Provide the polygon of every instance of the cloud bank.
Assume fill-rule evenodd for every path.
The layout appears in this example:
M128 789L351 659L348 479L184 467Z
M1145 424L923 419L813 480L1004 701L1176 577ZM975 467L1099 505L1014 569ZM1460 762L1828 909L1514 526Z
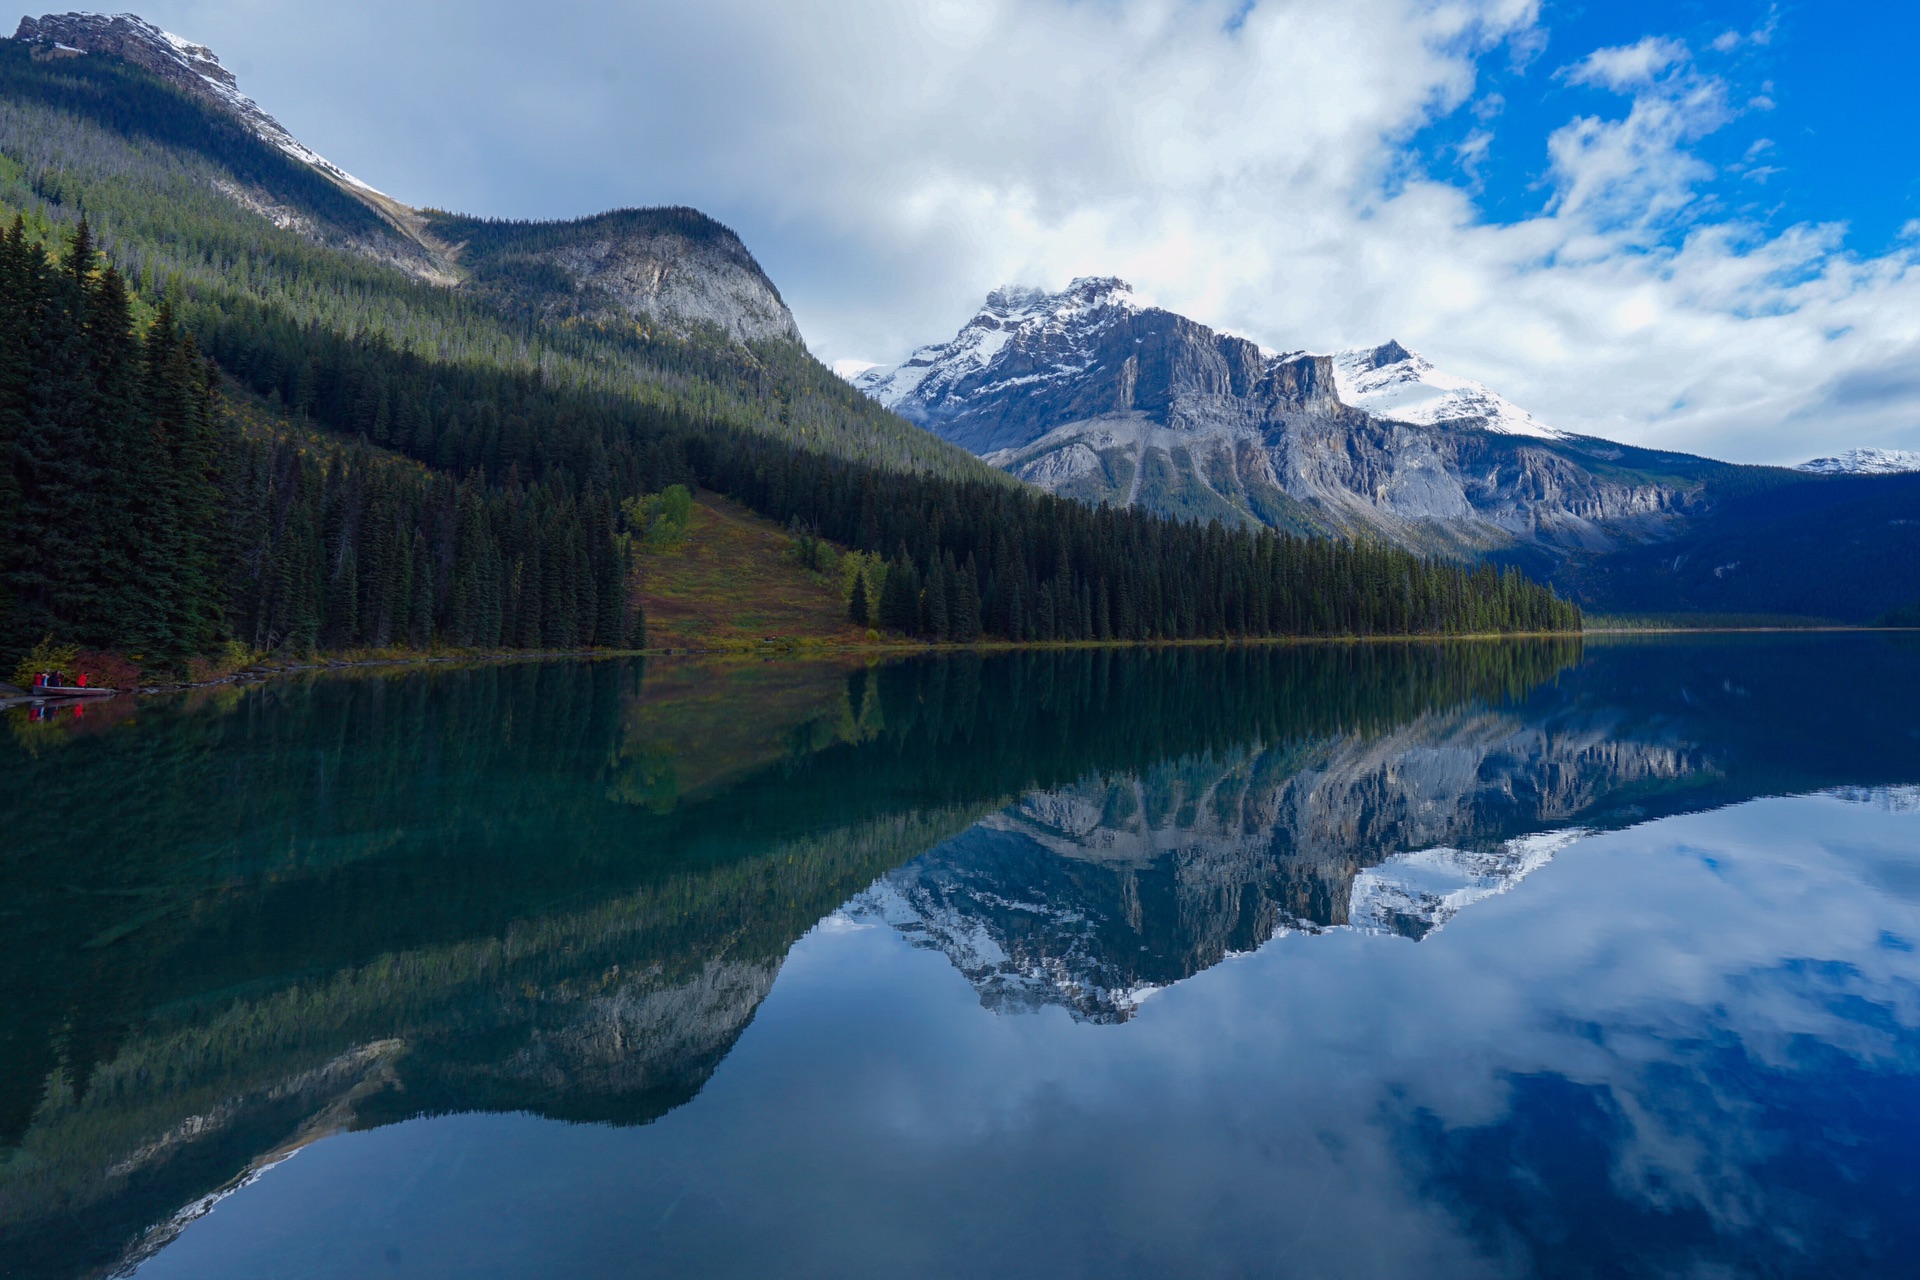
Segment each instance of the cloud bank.
M1920 447L1920 225L1884 257L1851 254L1837 224L1766 228L1731 217L1701 190L1713 171L1694 148L1734 118L1768 109L1704 64L1717 56L1658 31L1632 45L1555 57L1535 0L714 0L697 6L576 0L536 8L495 0L460 5L352 0L295 10L257 0L161 0L146 16L215 45L266 107L322 152L406 200L504 216L571 216L618 204L692 203L735 225L780 286L822 358L888 360L954 331L992 286L1012 281L1058 286L1077 274L1120 274L1163 305L1278 348L1331 348L1397 338L1570 430L1753 461L1790 461L1851 446ZM1617 110L1567 118L1538 160L1546 197L1538 214L1507 224L1488 222L1464 182L1501 124L1500 103L1475 95L1482 68L1497 64L1602 94ZM1423 127L1465 108L1481 121L1456 151L1465 180L1428 173L1409 145ZM1716 43L1770 39L1771 31L1723 35Z

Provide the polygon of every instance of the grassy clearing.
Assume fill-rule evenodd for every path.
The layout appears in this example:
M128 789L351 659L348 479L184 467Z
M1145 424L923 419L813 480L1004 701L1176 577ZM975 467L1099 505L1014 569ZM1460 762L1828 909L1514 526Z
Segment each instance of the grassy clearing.
M859 645L866 634L848 622L837 575L818 574L801 566L792 555L793 538L782 528L713 493L697 495L684 543L670 550L645 553L640 560L641 589L650 649L743 649Z

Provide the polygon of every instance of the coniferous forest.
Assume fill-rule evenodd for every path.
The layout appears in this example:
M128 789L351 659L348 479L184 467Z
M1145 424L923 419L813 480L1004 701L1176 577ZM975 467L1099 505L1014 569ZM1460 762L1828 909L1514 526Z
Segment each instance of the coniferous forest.
M143 335L135 334L127 285L112 266L100 268L85 224L55 262L16 223L0 242L0 436L11 464L0 475L0 587L13 649L48 635L165 665L236 640L252 650L306 653L373 646L550 648L623 647L640 642L644 625L626 590L627 560L611 495L592 485L578 492L541 483L461 483L378 451L341 444L328 447L243 433L219 403L219 374L163 302Z
M1157 640L1245 636L1446 634L1577 629L1579 610L1519 573L1425 558L1380 544L1309 539L1080 505L1031 490L865 400L792 342L742 343L583 320L544 324L534 309L418 281L342 246L369 233L336 187L134 66L92 57L44 67L17 48L0 47L0 209L16 217L0 254L0 659L8 663L45 637L169 665L229 645L292 654L371 647L612 648L644 644L633 540L620 521L623 501L679 484L720 493L789 528L885 559L887 568L853 606L849 624L946 641ZM236 184L306 213L303 226L280 225L225 193Z
M7 642L17 651L45 634L158 662L185 659L235 639L250 649L299 653L376 646L566 649L644 644L619 499L683 482L718 490L775 519L889 558L870 621L890 631L951 641L1151 640L1243 636L1562 630L1578 625L1576 610L1518 574L1424 560L1385 546L1188 525L1126 511L1096 510L997 483L880 469L648 409L582 405L526 376L443 369L379 343L353 344L274 324L253 308L199 309L211 361L165 300L140 334L124 277L100 259L84 222L55 261L16 222L0 246L6 361L0 384L0 431L11 465L0 478ZM220 369L335 431L332 444L241 431L220 405Z

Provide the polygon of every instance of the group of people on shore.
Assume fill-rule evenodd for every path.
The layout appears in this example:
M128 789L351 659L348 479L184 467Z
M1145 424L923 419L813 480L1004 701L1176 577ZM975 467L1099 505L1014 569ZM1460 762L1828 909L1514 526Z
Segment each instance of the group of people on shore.
M68 688L86 688L88 684L88 677L85 672L71 678L67 673L58 671L42 671L35 676L33 687L37 689Z

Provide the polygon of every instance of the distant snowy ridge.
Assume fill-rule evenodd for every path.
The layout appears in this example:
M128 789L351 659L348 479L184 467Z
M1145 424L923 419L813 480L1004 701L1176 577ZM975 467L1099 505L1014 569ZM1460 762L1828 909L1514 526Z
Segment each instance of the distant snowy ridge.
M1920 472L1920 452L1871 448L1855 448L1833 456L1812 459L1799 465L1798 470L1819 474L1840 475L1879 475Z
M1425 425L1461 423L1497 433L1549 439L1565 439L1570 434L1549 426L1483 384L1436 369L1429 361L1393 340L1377 347L1342 350L1332 354L1339 400L1381 419Z

